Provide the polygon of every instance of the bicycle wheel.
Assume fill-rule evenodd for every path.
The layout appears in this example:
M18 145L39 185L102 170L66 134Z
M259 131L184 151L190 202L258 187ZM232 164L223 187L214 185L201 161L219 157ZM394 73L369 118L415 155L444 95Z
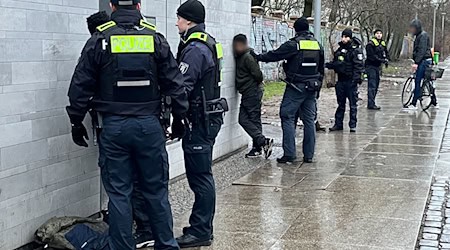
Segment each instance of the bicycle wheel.
M411 103L414 93L415 78L411 77L409 77L406 81L403 87L402 94L402 103L403 107L405 107L409 105Z
M420 103L423 111L425 111L429 109L432 103L432 89L431 82L427 80L428 81L424 81L421 88L421 92Z

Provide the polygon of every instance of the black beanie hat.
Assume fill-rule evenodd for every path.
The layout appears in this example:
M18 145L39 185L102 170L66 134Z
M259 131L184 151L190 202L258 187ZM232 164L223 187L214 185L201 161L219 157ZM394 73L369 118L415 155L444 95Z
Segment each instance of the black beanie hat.
M294 28L296 32L308 31L309 29L309 24L306 18L304 17L300 17L302 18L297 19L294 24Z
M383 33L381 29L378 28L374 30L374 35L378 32L379 32Z
M353 37L353 33L351 29L350 28L346 28L342 33L342 37L344 36L352 38Z
M111 3L118 6L130 6L135 5L139 3L141 3L141 1L139 0L110 0Z
M179 7L177 11L177 15L189 21L191 21L198 24L206 22L205 21L205 8L203 4L197 0L188 0Z

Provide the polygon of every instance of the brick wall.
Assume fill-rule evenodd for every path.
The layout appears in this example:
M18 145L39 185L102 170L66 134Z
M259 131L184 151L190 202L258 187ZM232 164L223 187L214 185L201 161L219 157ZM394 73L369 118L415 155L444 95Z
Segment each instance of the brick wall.
M89 15L98 10L99 2L94 0L0 0L0 250L14 249L32 240L35 229L52 216L69 215L87 216L96 212L100 206L100 183L97 165L97 148L92 146L87 149L76 147L71 140L69 122L64 109L68 101L66 95L70 79L80 52L89 35L84 20ZM250 0L205 0L207 8L207 30L224 44L225 53L224 83L222 89L223 96L227 97L230 103L231 109L225 119L225 124L218 138L214 153L217 158L246 144L247 140L237 122L238 100L234 85L233 61L231 51L231 38L236 33L250 33ZM155 16L159 31L167 36L173 49L177 47L178 36L175 28L176 8L180 5L180 0L143 0L143 13L148 16ZM171 165L171 178L184 173L183 158L179 142L168 146Z

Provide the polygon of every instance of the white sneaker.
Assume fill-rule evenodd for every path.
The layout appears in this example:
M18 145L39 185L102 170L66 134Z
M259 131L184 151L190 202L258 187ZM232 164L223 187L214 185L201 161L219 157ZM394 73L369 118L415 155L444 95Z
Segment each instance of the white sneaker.
M416 111L419 109L417 107L413 105L409 105L408 107L404 107L403 110L410 111Z
M435 109L440 109L440 105L438 104L430 106Z

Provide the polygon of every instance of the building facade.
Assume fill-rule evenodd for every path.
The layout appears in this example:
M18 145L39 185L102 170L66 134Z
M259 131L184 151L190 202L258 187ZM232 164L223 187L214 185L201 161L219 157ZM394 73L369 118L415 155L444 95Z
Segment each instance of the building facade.
M86 17L100 9L108 7L108 0L0 0L0 250L8 250L17 248L33 240L33 234L37 227L53 216L73 215L88 216L98 212L100 208L100 181L97 163L97 147L92 146L92 139L89 148L81 148L72 143L69 121L64 109L68 102L67 91L72 74L81 50L89 35L86 26ZM247 139L237 123L239 98L234 87L234 62L231 50L232 37L237 33L249 34L251 26L250 7L250 0L202 0L207 9L207 30L223 43L225 52L224 81L221 94L228 99L231 110L225 117L225 123L217 140L214 154L215 158L225 155L247 144ZM179 39L175 25L176 19L176 10L182 1L178 0L142 0L143 14L150 21L156 23L159 31L167 37L174 53ZM168 146L171 167L170 172L172 179L184 173L183 156L179 141ZM88 118L85 122L86 127L90 127Z

